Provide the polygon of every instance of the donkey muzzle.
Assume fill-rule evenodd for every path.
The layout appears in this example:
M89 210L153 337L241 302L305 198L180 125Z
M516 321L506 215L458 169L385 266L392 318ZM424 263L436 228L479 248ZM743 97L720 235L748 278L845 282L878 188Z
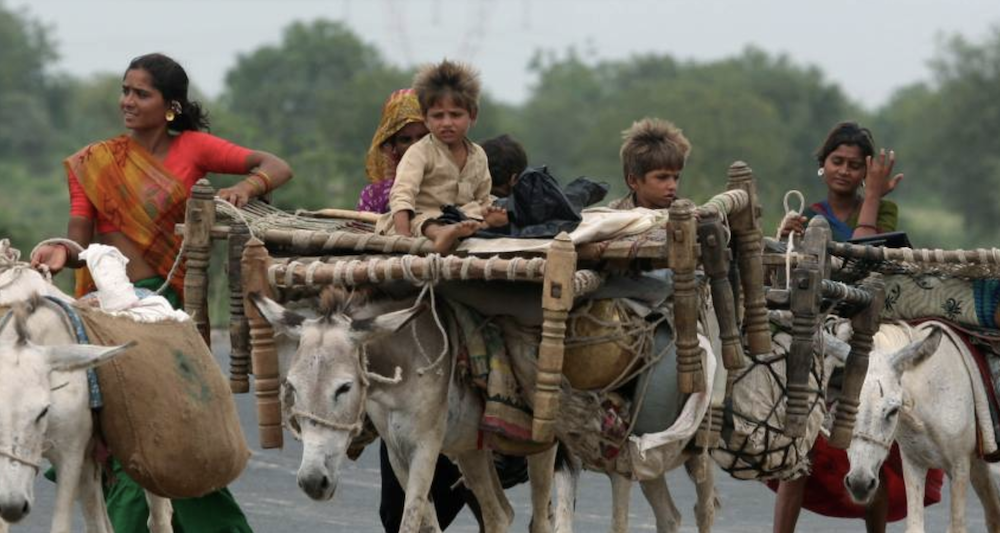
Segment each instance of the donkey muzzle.
M318 501L326 501L332 499L335 493L337 485L336 480L324 471L313 469L306 471L300 469L297 478L298 486L312 499Z
M28 515L31 509L31 503L26 497L18 496L16 497L10 497L0 500L0 517L6 522L13 524L18 522Z
M878 477L866 474L849 472L844 481L846 487L852 499L858 503L868 503L874 495L878 485Z

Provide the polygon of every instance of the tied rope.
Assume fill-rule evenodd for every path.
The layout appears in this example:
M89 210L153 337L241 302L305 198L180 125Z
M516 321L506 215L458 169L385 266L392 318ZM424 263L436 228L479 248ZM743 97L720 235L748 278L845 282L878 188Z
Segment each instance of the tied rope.
M17 269L31 267L28 263L20 261L20 252L18 249L11 247L8 239L2 239L0 242L0 272ZM12 284L17 278L17 274L12 274L9 279L0 286L0 290ZM47 281L51 281L51 275L46 268L42 272L46 277Z
M4 457L18 463L20 463L33 468L37 473L41 468L41 453L38 454L39 458L36 460L27 458L18 454L12 445L10 452L0 449L0 457Z
M414 310L421 305L425 297L429 292L431 312L438 330L441 334L443 343L441 351L436 359L432 361L421 343L417 334L415 324L411 326L411 333L416 343L419 352L430 365L417 369L418 376L423 376L427 371L438 370L449 350L449 339L446 331L441 321L437 310L436 297L433 288L441 274L441 256L437 254L432 254L428 256L429 280L423 281L413 274L412 263L418 256L408 255L401 258L404 279L416 285L423 287L420 294L414 304L410 309Z
M868 442L887 450L891 448L894 439L890 436L887 438L881 438L864 431L860 431L855 429L853 433L853 438Z
M781 240L781 231L790 220L800 217L805 207L805 202L804 197L800 191L792 189L786 192L783 199L784 215L777 231L776 238ZM791 258L795 249L794 240L794 232L788 231L787 244L785 255L785 270L786 290L790 290L791 276ZM791 209L790 204L790 197L797 197L799 201L799 209L795 210Z
M66 238L50 238L39 242L32 250L28 257L34 257L41 247L49 245L62 245L68 252L72 252L78 255L84 251L81 245L74 241ZM47 264L41 264L37 269L43 276L48 283L52 283L52 275ZM16 250L10 249L17 253L14 257L16 263L21 252ZM30 266L28 263L20 263L21 265ZM0 248L4 248L1 244Z
M165 281L153 294L162 295L167 289L185 255L186 249L186 231L182 236L181 244L176 255L173 263L169 271L165 277ZM244 216L236 206L229 202L219 197L214 197L215 204L224 214L228 215L232 218L239 218L246 224L250 233L251 237L256 237L252 229Z
M356 370L360 380L361 392L361 397L358 401L358 407L353 418L353 422L346 423L330 419L293 406L289 410L290 415L306 419L322 427L342 431L348 431L352 438L361 432L364 424L363 420L369 387L372 382L390 385L394 385L402 382L402 369L397 366L393 377L387 377L370 371L368 355L366 345L362 344L358 349L358 353L355 359ZM293 424L285 423L297 439L301 440L300 433Z

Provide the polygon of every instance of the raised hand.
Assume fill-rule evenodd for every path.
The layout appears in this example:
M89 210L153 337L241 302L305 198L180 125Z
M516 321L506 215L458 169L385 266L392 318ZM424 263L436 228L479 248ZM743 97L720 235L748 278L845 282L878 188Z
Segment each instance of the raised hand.
M889 150L888 155L883 147L875 157L869 156L866 159L866 164L867 170L865 180L865 194L881 199L880 198L892 192L903 178L904 176L901 172L890 178L895 162L895 151Z

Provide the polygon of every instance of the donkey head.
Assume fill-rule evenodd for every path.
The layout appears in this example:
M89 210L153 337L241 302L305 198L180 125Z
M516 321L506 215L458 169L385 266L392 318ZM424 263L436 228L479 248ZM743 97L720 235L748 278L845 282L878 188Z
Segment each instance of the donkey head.
M33 499L33 479L39 469L45 445L53 387L50 375L53 371L68 372L82 370L93 367L124 351L129 346L105 347L85 345L40 346L29 340L30 323L38 301L31 301L14 305L12 314L0 328L0 518L11 523L17 522L29 513Z
M395 332L409 322L420 309L406 309L365 319L353 319L342 309L330 309L318 318L306 318L265 297L252 294L251 300L264 318L269 321L276 332L298 340L298 345L282 387L281 401L287 427L303 444L303 455L297 477L300 488L314 500L327 500L332 498L336 490L340 465L353 436L359 431L363 422L368 383L362 352L364 345L375 338Z
M897 431L900 411L904 406L904 392L902 380L904 373L916 367L937 351L942 337L942 330L934 327L925 338L905 344L902 348L893 352L879 351L877 343L870 356L868 370L860 395L860 401L852 439L848 451L850 470L845 478L844 482L852 498L859 503L869 502L878 487L880 469L889 452Z

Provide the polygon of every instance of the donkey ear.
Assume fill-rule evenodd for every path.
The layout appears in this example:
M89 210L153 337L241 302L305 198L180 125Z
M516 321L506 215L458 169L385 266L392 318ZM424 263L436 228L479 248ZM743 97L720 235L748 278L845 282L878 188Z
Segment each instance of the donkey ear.
M72 371L93 368L123 353L137 344L133 341L127 344L118 346L100 346L79 344L56 346L34 346L43 353L52 370L61 371Z
M931 328L930 333L923 339L909 344L891 356L891 361L894 368L900 373L902 373L917 366L938 350L943 334L942 328L936 326Z
M824 332L825 356L833 358L835 367L844 366L850 352L850 345L842 340L828 333Z
M251 301L261 315L270 323L277 333L284 334L295 339L299 338L301 334L301 326L305 319L303 316L288 310L276 302L256 292L254 292L249 295Z
M378 336L388 335L396 332L408 324L428 307L425 303L421 305L365 319L357 319L352 321L351 326L352 333L362 336L366 341Z

